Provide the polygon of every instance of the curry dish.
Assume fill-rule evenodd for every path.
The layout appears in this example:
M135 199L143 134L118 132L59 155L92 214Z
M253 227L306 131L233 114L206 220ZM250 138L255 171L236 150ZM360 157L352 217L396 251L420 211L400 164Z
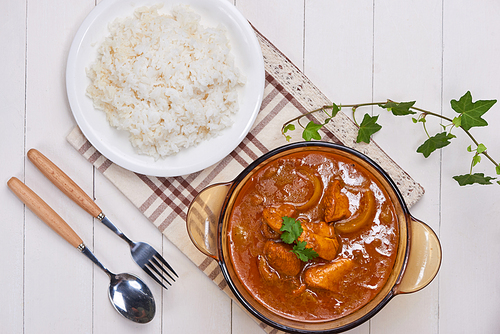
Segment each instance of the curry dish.
M394 207L389 198L378 182L367 170L350 160L335 154L320 151L293 153L266 164L249 179L238 194L231 212L228 230L230 257L239 279L251 295L270 310L284 317L302 321L320 321L337 319L353 312L367 303L382 289L390 274L395 261L398 246L399 230ZM282 241L283 217L293 218L300 223L302 230L297 242L307 242L306 247L316 251L317 257L303 262L292 250L293 246Z

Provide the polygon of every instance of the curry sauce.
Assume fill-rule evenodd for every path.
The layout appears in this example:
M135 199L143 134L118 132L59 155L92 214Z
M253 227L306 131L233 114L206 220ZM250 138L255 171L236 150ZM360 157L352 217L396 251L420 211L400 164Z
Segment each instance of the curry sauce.
M282 157L265 165L247 181L238 194L231 212L228 230L229 247L231 260L239 279L251 295L262 304L279 315L301 321L313 321L332 320L349 314L366 304L382 289L390 274L396 258L399 234L397 218L393 204L376 179L363 167L344 157L328 152L299 152ZM291 217L301 222L302 232L298 240L307 242L306 247L314 250L319 256L306 262L300 260L292 251L293 245L285 244L281 238L283 217Z

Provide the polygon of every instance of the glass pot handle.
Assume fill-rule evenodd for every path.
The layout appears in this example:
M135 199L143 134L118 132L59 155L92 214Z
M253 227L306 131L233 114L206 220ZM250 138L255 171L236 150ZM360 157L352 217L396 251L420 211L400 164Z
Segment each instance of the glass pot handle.
M193 200L189 207L186 220L188 234L191 240L198 250L206 255L218 260L218 227L220 214L227 194L233 182L216 184L212 185L202 190Z
M442 255L441 245L437 236L433 230L429 226L411 216L410 239L411 241L407 266L400 283L396 287L396 294L403 293L409 293L418 291L428 285L438 273L440 267Z

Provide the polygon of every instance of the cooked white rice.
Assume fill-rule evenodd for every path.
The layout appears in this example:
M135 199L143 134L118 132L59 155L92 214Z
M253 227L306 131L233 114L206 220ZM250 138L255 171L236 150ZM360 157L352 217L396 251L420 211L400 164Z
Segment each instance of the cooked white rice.
M95 107L104 111L111 126L130 132L130 141L138 153L152 156L156 159L164 157L218 135L221 131L234 123L232 117L238 110L238 96L236 88L244 83L243 77L235 66L225 28L221 26L215 28L203 27L200 23L200 17L187 6L175 6L170 15L158 13L159 6L138 8L132 17L115 20L109 27L110 34L98 49L98 59L86 70L91 82L87 89L87 94L93 101Z

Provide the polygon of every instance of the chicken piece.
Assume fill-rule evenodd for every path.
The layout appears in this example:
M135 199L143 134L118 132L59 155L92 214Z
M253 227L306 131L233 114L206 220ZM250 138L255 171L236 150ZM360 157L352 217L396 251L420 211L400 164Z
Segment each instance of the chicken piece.
M258 261L258 266L259 272L262 278L266 281L272 283L279 281L280 279L276 271L271 268L268 263L264 256L259 256Z
M334 225L321 221L318 223L312 223L307 221L303 219L300 219L301 223L301 226L305 227L313 233L321 235L326 237L333 238L336 236L335 229Z
M323 201L325 208L325 219L327 223L335 222L340 220L345 219L350 217L351 213L349 209L349 199L345 194L341 192L342 186L341 182L338 180L334 180L329 186L325 192L325 196Z
M300 273L302 267L300 259L293 253L291 252L292 246L284 243L268 240L264 247L264 255L270 266L277 271L280 275L295 276Z
M304 279L307 286L314 288L320 288L335 292L339 292L340 284L344 278L354 266L353 260L345 258L340 258L337 260L328 264L309 267L304 274Z
M276 232L280 234L283 232L280 231L283 221L283 217L287 216L288 217L292 217L295 215L296 211L293 205L287 204L283 204L276 207L272 206L264 208L262 216L263 221L267 224Z
M270 284L275 285L282 283L286 281L291 285L291 293L294 295L298 295L302 293L306 290L306 284L302 282L298 276L288 277L280 277L277 271L272 268L267 261L264 256L259 256L258 261L258 269L260 274L262 278Z
M340 248L340 244L334 230L334 227L329 225L324 222L317 223L313 223L301 220L301 224L303 231L297 240L307 242L307 247L312 249L318 253L318 256L326 260L333 260L337 255Z
M280 234L279 234L275 231L266 223L262 221L261 224L261 231L263 236L268 239L278 239L280 238Z

